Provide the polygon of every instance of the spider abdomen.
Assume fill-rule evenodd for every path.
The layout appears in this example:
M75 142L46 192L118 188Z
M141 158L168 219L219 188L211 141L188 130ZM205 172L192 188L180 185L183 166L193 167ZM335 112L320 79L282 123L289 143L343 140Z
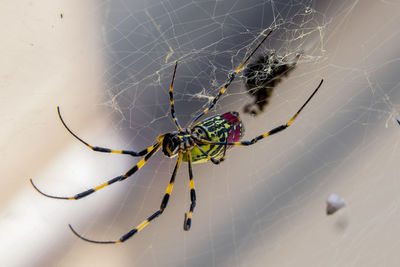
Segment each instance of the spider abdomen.
M243 137L244 133L244 127L242 122L237 112L228 112L223 114L214 116L206 119L196 124L191 130L195 134L202 139L215 142L237 142ZM205 152L210 156L216 159L222 158L224 151L224 145L207 144L197 145ZM204 155L198 148L194 147L190 151L193 163L201 163L209 161L206 155ZM183 156L183 161L187 161L186 155Z

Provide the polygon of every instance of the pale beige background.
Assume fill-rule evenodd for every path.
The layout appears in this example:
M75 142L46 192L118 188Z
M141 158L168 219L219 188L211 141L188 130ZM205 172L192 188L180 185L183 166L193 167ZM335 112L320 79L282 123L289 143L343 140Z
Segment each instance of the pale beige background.
M193 229L189 232L182 231L183 215L188 209L187 169L183 163L167 212L144 231L123 245L104 246L85 243L70 233L66 224L71 223L83 234L93 239L106 240L117 238L134 226L158 207L173 167L173 161L164 160L160 154L134 178L80 201L72 202L52 200L41 196L31 188L28 179L32 177L41 189L62 195L86 189L120 173L137 161L129 157L92 153L66 133L57 119L56 106L60 104L65 119L78 134L93 144L121 148L142 148L145 144L129 138L118 123L119 118L107 105L110 77L115 62L107 53L105 33L113 27L125 27L122 23L118 25L105 24L101 19L113 3L105 1L5 1L0 2L1 59L0 64L0 150L1 189L0 200L0 266L326 266L398 266L400 262L399 192L400 128L393 118L399 117L400 99L399 75L400 1L326 1L325 11L328 18L333 19L324 33L324 60L306 68L299 67L274 96L268 111L258 118L244 117L247 138L285 121L302 103L323 76L325 82L319 93L289 130L253 148L239 148L229 151L228 160L217 167L210 164L194 166L199 200L194 217ZM326 199L331 192L345 198L347 207L328 218L324 213ZM159 129L149 124L138 127L144 132L136 133L134 125L129 129L144 140ZM147 95L149 100L168 105L167 94ZM245 95L233 96L238 110L248 100ZM223 111L224 104L230 104L230 98L224 98L218 108ZM134 14L124 19L136 21L140 16ZM173 130L171 122L165 130ZM153 114L149 118L164 118ZM143 113L156 106L149 106Z

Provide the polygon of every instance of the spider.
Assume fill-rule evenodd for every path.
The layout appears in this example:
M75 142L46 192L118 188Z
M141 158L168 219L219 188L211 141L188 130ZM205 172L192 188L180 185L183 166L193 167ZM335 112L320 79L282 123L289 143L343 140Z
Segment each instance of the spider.
M255 144L260 140L282 131L291 125L295 119L311 99L324 81L322 80L312 94L290 120L286 123L256 137L248 141L240 141L244 133L244 126L237 112L227 112L221 115L214 116L194 124L199 118L208 113L235 78L236 75L256 51L273 31L269 31L258 45L252 52L240 65L236 70L229 75L227 80L219 92L208 106L192 120L188 128L184 129L181 127L175 114L173 95L173 87L178 61L176 61L169 90L170 106L170 112L173 120L177 128L177 131L160 135L154 144L147 148L138 152L127 150L115 150L102 147L92 146L83 140L70 130L62 118L59 107L57 107L58 115L61 122L68 132L81 142L94 151L100 152L125 154L137 157L144 156L139 162L125 173L109 180L98 186L82 192L70 197L56 196L44 193L30 180L33 187L41 194L50 198L69 200L77 200L85 197L99 190L117 182L123 181L131 176L146 164L146 163L160 148L167 157L172 157L177 156L177 161L159 209L141 223L118 239L113 241L100 241L89 239L81 235L69 224L71 231L78 237L89 242L103 244L110 244L123 243L145 227L156 218L162 214L167 206L173 187L176 175L182 161L187 162L189 173L190 199L191 201L189 212L185 215L184 226L184 230L189 230L191 226L192 217L196 204L196 195L193 178L192 163L201 163L210 161L214 164L218 164L224 161L227 148L234 146L247 146Z

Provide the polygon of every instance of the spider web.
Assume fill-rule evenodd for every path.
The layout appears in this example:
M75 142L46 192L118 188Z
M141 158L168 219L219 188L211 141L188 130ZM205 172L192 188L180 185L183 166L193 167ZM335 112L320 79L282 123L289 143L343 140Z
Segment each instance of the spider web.
M216 167L210 163L194 165L194 181L198 198L191 231L183 231L184 213L188 211L190 203L187 164L181 165L168 206L164 213L141 232L120 246L93 246L77 239L70 239L67 252L40 262L48 265L69 266L95 262L96 266L383 266L398 262L399 242L393 237L400 232L398 205L399 177L396 162L400 154L398 136L400 129L395 119L400 118L399 57L399 18L400 4L396 1L271 1L249 0L223 1L121 1L99 1L91 11L99 17L100 25L101 54L106 58L103 76L105 90L103 101L91 104L105 109L111 122L109 136L112 141L109 147L138 150L153 144L157 136L176 129L171 118L168 93L175 61L179 61L174 84L175 110L181 125L186 125L211 102L229 75L256 46L267 31L273 28L273 33L249 62L255 62L263 55L278 54L282 64L295 64L295 69L286 75L274 89L264 110L255 116L243 112L246 105L255 99L247 92L243 70L206 117L230 111L239 111L246 129L245 140L285 123L304 102L323 77L324 83L317 94L288 129L253 146L233 148L227 152L226 161ZM94 207L69 220L82 235L95 240L115 240L134 227L158 209L176 161L165 157L160 151L133 177L122 183L103 190L79 205ZM332 192L345 199L346 207L328 218L325 213L325 201ZM138 161L127 158L111 171L109 165L104 166L111 175L125 171ZM104 176L86 181L81 177L75 188L89 188L104 181ZM52 183L49 191L63 181L64 177Z

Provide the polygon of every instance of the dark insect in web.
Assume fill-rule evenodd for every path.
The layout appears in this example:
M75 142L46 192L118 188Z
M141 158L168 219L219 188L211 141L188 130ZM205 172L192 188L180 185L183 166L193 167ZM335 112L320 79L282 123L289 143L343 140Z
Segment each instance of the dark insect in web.
M254 99L253 103L247 104L244 108L244 112L253 115L257 115L264 111L265 106L268 104L268 101L272 94L275 87L281 82L283 77L287 76L294 69L301 54L297 54L295 58L290 62L286 56L277 55L275 51L268 51L268 52L259 57L257 61L250 63L244 71L244 74L247 91Z

